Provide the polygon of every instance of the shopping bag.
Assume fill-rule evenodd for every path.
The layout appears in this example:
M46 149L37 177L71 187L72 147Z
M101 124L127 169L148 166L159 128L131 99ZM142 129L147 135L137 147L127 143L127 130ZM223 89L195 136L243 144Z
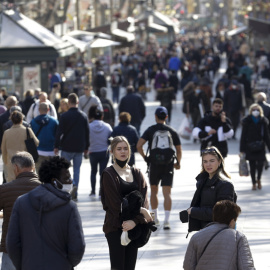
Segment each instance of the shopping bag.
M178 132L181 138L188 140L190 140L192 133L192 126L190 121L189 118L185 117L181 123L181 124L179 128Z
M240 154L239 170L239 175L242 176L249 176L249 171L247 162L245 158L245 156L243 153L241 156Z

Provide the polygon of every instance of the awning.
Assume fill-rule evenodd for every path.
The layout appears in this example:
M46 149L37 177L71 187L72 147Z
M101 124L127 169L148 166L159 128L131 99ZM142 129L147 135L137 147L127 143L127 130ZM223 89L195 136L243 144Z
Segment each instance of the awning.
M227 36L233 36L241 33L247 30L248 28L247 26L243 26L229 31L227 32Z
M91 48L102 48L106 47L115 46L121 45L121 43L119 42L114 41L100 38L96 38L98 39L93 40L90 45Z
M65 35L62 38L63 40L68 41L76 47L82 52L85 52L86 48L88 43L72 37L73 36Z
M153 30L158 32L162 32L166 33L168 32L168 28L165 27L154 23L152 23L148 25L148 29L149 28Z
M135 40L135 35L132 33L130 33L120 29L114 29L110 32L114 35L125 39L129 42L131 42Z
M77 51L76 47L68 41L64 41L58 36L47 29L33 20L18 12L13 10L7 10L0 14L2 21L1 20L0 37L0 48L2 53L3 48L7 53L7 51L14 52L13 48L14 49L23 51L20 57L23 57L23 52L28 52L28 49L37 50L44 53L46 57L46 59L69 56ZM50 56L49 54L54 50L55 52ZM27 60L32 60L31 54L29 59L28 57ZM33 52L34 59L36 59L34 55ZM55 57L55 53L57 56Z

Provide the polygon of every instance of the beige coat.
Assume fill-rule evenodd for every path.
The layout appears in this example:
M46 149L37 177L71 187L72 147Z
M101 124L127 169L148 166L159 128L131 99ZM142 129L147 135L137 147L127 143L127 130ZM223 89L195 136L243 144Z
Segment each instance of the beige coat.
M19 151L26 151L26 147L25 143L26 137L27 139L26 129L23 125L17 124L19 125L14 125L9 129L5 131L3 136L1 148L3 161L6 168L5 172L7 173L6 179L8 183L16 178L12 168L11 159L14 154ZM29 128L30 137L34 139L36 145L38 146L39 142L39 141L34 134L31 128Z

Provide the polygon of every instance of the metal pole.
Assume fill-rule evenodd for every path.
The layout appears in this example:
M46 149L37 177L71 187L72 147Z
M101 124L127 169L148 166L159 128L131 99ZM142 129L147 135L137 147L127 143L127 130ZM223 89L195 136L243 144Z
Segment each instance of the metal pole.
M79 4L79 0L76 0L76 10L77 24L77 29L80 30L80 13Z

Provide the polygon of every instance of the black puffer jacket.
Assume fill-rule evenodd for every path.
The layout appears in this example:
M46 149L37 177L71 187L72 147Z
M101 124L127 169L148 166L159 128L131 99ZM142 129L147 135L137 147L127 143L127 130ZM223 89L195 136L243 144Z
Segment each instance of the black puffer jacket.
M243 119L242 122L242 131L240 143L240 152L246 153L246 159L249 160L265 160L265 148L264 148L260 151L259 152L251 153L247 145L251 142L259 141L263 140L264 142L267 146L270 152L270 137L268 129L268 122L267 118L263 117L260 117L260 121L256 124L252 119L252 115L249 115Z
M28 270L32 269L47 270L71 270L80 262L84 253L85 247L84 237L82 228L81 219L75 203L71 201L71 197L68 193L56 189L50 184L44 184L17 199L14 206L9 225L6 244L8 253L13 263L17 270Z
M223 200L228 200L236 202L237 196L234 190L234 187L232 183L228 181L223 179L216 174L211 180L207 172L203 172L196 177L197 183L197 189L191 202L190 208L192 206L191 214L189 218L189 227L188 232L197 231L205 227L208 223L212 222L212 210L216 202Z

